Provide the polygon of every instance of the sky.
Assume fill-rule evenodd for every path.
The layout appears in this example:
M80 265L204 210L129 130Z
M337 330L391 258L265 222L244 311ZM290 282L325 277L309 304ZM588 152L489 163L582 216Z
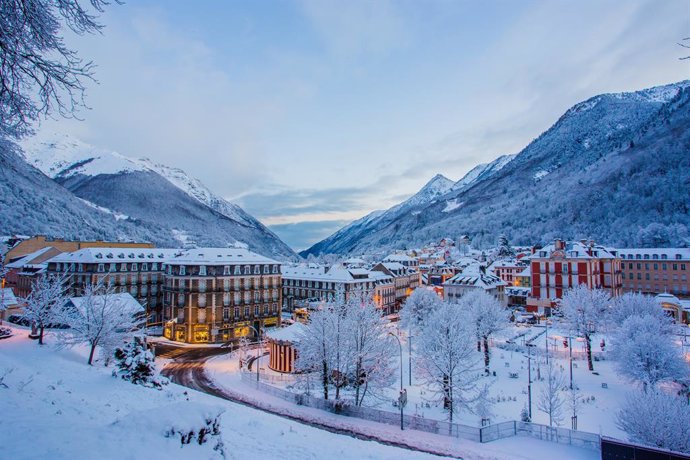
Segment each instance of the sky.
M131 0L123 5L110 5L101 19L106 26L101 36L66 36L66 41L86 59L95 61L98 84L89 84L86 99L89 108L80 112L78 120L46 120L39 129L65 132L94 145L134 157L144 157L182 169L220 195L236 203L267 225L294 249L302 250L375 209L385 209L411 196L438 172L455 181L476 165L522 149L572 105L600 93L629 91L690 78L690 60L678 60L685 53L677 43L690 35L690 0L497 1L277 0L249 1L197 0Z

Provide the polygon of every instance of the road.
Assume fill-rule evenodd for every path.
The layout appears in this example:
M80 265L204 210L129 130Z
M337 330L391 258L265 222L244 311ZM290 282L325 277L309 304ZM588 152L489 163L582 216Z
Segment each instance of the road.
M208 347L199 348L187 347L175 347L174 345L158 343L156 347L156 355L160 357L173 358L172 362L166 364L162 371L162 375L166 376L174 383L220 398L296 422L333 433L353 437L361 440L377 442L386 445L425 453L447 458L447 454L419 448L405 444L366 434L311 420L304 416L283 413L262 407L248 400L240 399L229 394L222 389L216 386L212 380L208 378L204 371L206 361L215 356L230 353L232 348Z

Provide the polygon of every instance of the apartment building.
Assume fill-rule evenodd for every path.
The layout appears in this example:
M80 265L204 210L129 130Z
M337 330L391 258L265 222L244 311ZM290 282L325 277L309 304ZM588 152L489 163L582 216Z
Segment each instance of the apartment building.
M162 291L164 263L180 252L174 249L160 249L141 247L99 247L81 249L76 251L59 254L48 261L46 270L49 275L69 275L69 281L66 294L70 297L78 297L82 295L86 284L96 284L102 281L115 287L116 292L122 293L127 292L147 309L147 326L161 325L162 318Z
M591 241L567 242L563 240L557 240L552 244L538 250L530 257L531 271L531 294L527 300L527 310L540 313L549 314L557 299L561 298L566 290L583 283L592 289L606 289L612 297L620 295L622 291L621 259L615 250L598 245Z
M618 250L621 261L621 266L624 292L639 292L651 294L669 293L682 298L690 297L690 248L631 248Z
M281 271L279 262L242 248L199 248L185 250L166 261L163 306L164 336L172 340L189 343L211 343L226 342L243 337L260 335L265 327L280 325L281 283Z
M386 274L393 279L395 295L395 302L394 310L397 311L401 308L405 301L420 284L420 273L416 270L408 268L397 262L382 262L373 266L372 270Z
M449 302L453 302L459 299L470 291L480 289L493 296L503 305L506 305L505 290L506 283L493 274L488 272L485 267L477 264L466 267L462 272L449 279L443 283L443 299Z

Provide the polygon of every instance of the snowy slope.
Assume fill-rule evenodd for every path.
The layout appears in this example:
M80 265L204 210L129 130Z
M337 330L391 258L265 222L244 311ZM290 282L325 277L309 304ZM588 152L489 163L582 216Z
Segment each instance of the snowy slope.
M416 215L416 209L428 205L447 193L452 189L455 182L438 173L415 194L403 202L387 210L377 210L351 223L326 239L299 254L304 256L311 254L334 253L346 251L348 246L385 225L403 215Z
M472 171L444 195L411 213L399 214L379 225L340 231L303 253L361 253L415 246L446 236L469 235L478 247L494 245L499 234L506 234L514 244L546 243L556 238L593 238L601 242L618 246L690 246L690 140L690 80L635 92L599 95L575 105L563 114L556 123L514 157L501 157L491 164L493 169L481 167Z
M138 226L154 229L166 237L152 235L149 239L161 246L180 246L189 245L222 247L240 242L247 244L255 251L280 258L294 258L294 252L262 224L239 207L214 194L198 180L190 177L182 170L155 163L148 159L135 159L113 152L97 148L66 135L43 134L23 142L24 156L26 160L83 200L87 205Z
M478 165L471 170L462 178L454 184L451 190L454 191L459 191L465 189L478 182L487 178L504 168L517 155L502 155L495 160L489 163L485 163Z
M0 348L0 400L2 415L0 422L0 457L14 460L53 459L57 460L90 459L112 460L131 459L190 459L251 458L256 460L337 458L341 460L371 458L392 460L432 459L429 455L335 434L307 426L171 384L161 391L141 387L111 376L112 368L105 368L101 362L89 367L84 349L56 350L49 336L49 344L41 347L27 337L26 331L16 330L16 336L2 341ZM182 446L178 438L165 436L170 428L197 430L206 414L214 415L222 412L220 419L220 437L224 445L225 457L213 449L217 436L209 436L210 441L202 445L195 442ZM502 458L507 456L471 456L475 459Z

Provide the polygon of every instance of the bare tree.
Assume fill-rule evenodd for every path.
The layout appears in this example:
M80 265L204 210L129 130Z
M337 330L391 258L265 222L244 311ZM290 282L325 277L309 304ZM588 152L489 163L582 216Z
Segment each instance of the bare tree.
M74 298L59 309L58 317L61 323L69 326L69 330L64 330L59 336L61 345L70 346L85 343L89 345L90 349L88 364L92 364L96 349L99 345L105 350L113 350L142 326L144 309L127 293L115 293L115 288L101 281L99 284L87 284L81 298Z
M84 104L85 81L94 80L94 66L92 62L82 60L77 53L66 46L60 32L64 26L78 34L99 33L103 26L97 22L97 16L109 2L105 0L89 0L91 8L86 10L81 0L3 0L0 9L0 134L19 137L30 132L30 125L42 115L48 115L56 112L65 117L74 117L77 109Z
M59 322L58 313L60 309L66 300L65 293L65 283L67 279L67 275L50 275L44 274L37 278L37 280L33 283L31 293L23 300L25 304L22 315L22 318L28 322L32 328L32 335L38 334L39 340L39 344L43 346L44 332L45 328L50 325Z
M565 402L562 391L564 384L564 379L562 373L555 367L554 360L550 360L546 370L546 380L541 389L537 405L538 409L549 415L549 426L553 427L554 424L559 426L563 419L562 409Z
M571 331L585 339L589 370L593 371L592 351L591 343L592 335L598 331L605 319L607 312L609 301L609 296L605 291L597 289L590 289L585 284L581 284L566 291L561 302L561 308L565 318L569 324Z
M449 421L453 421L454 414L464 407L469 409L483 395L478 385L481 374L479 357L474 349L475 333L467 314L459 311L456 305L443 303L440 308L431 314L425 324L418 348L420 357L418 363L420 373L425 384L437 397L439 401L443 401L444 407L449 412Z

